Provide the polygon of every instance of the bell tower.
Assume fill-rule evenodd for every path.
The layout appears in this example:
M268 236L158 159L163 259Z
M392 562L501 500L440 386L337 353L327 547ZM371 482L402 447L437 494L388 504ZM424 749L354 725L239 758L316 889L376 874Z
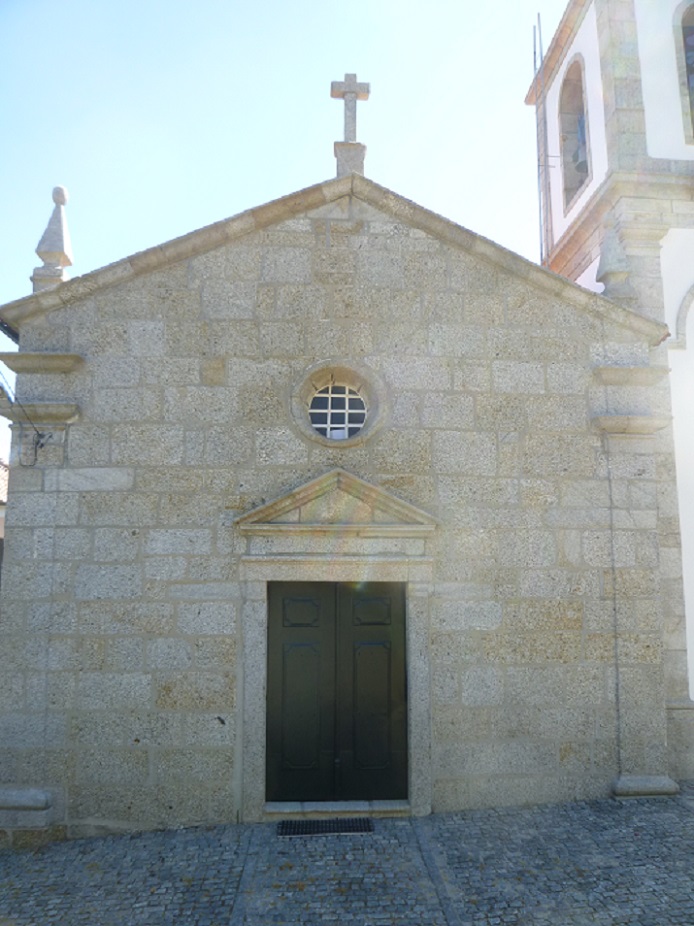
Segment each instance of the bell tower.
M571 0L535 76L525 102L536 107L542 228L542 262L546 267L639 313L665 322L671 331L658 362L669 369L677 468L677 494L658 488L657 510L671 536L676 537L678 509L681 527L689 642L689 678L694 678L694 440L691 409L694 401L694 122L694 0ZM673 742L684 725L694 732L694 713L681 702L679 711L669 711ZM666 647L677 632L683 640L681 614L665 614ZM678 558L666 542L660 552L661 563L670 554L669 575L679 582Z
M674 335L684 335L685 312L677 319L682 300L694 279L694 1L685 0L571 0L525 100L536 106L540 159L540 181L543 224L543 264L590 289L595 289L604 239L613 228L624 253L637 312L667 321ZM671 265L679 260L691 265L688 280L671 278Z

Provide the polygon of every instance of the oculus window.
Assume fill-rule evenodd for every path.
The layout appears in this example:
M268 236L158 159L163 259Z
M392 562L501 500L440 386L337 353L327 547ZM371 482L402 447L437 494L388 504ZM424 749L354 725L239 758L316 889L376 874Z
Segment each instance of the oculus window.
M354 437L362 430L366 421L367 409L364 399L356 390L346 385L330 384L316 392L310 403L309 414L311 424L318 433L331 440L343 440Z
M307 369L292 390L290 401L291 418L295 427L305 438L336 450L342 451L363 444L389 420L388 390L375 371L360 363L335 359L322 361Z

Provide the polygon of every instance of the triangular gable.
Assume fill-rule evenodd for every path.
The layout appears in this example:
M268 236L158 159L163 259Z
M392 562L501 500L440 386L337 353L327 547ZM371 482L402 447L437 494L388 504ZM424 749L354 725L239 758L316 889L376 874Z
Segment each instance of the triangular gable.
M270 534L285 533L357 534L361 536L389 536L412 537L432 534L437 522L427 513L381 489L341 469L335 469L239 517L235 522L241 532L248 534Z
M499 267L543 291L558 297L586 311L639 333L654 346L669 336L667 326L642 316L582 288L487 239L357 174L352 175L327 181L195 231L49 289L6 304L1 310L1 321L17 328L28 318L68 306L107 288L241 239L247 235L262 230L351 196L394 218L420 230L445 243Z

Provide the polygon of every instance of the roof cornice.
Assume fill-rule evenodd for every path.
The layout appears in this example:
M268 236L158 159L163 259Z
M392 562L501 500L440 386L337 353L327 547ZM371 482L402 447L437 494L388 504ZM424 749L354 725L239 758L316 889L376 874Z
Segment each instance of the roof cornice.
M106 266L70 280L51 289L14 300L0 308L1 319L12 325L20 325L26 318L63 307L90 296L103 289L120 284L145 273L161 269L171 263L201 254L241 237L293 216L298 212L322 206L351 192L351 178L347 177L317 185L241 213L127 257Z
M528 91L525 101L527 105L536 105L538 97L543 95L543 91L552 80L564 56L565 51L571 40L576 33L592 0L570 0L548 49Z
M638 331L652 344L660 343L668 334L667 326L637 314L578 286L564 278L441 216L360 175L353 174L342 178L332 179L210 225L44 291L10 302L0 309L0 315L5 322L19 328L29 318L71 305L109 287L123 283L143 274L162 269L168 265L200 254L347 196L351 196L404 222L420 229L460 250L481 258L531 283L551 295L555 295L594 315Z

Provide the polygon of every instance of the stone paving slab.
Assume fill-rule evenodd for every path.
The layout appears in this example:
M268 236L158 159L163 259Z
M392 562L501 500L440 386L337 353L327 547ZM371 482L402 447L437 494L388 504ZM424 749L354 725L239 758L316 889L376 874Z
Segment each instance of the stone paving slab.
M278 838L275 825L225 826L79 840L54 844L32 851L0 851L0 926L168 926L172 924L190 926L310 926L347 923L362 926L511 926L694 926L694 791L686 788L679 797L663 800L602 801L544 807L467 812L410 820L376 820L374 834Z

